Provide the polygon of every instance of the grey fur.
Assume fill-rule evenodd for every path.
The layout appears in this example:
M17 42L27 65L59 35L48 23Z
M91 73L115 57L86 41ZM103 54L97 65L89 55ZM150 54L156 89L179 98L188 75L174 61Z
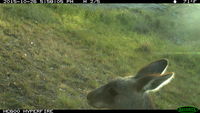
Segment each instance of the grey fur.
M157 90L161 88L163 86L170 82L171 78L172 79L174 75L174 72L166 73L165 72L168 66L168 60L166 59L160 59L162 60L155 61L141 69L135 76L120 78L118 78L90 92L87 96L88 104L94 107L98 108L119 109L153 109L154 105L148 95L148 92Z

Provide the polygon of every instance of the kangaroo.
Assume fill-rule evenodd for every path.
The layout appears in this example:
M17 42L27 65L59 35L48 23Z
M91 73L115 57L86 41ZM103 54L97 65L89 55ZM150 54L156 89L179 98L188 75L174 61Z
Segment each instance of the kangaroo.
M88 104L96 108L117 109L154 109L155 107L148 95L149 92L157 91L162 87L167 84L171 81L175 74L174 72L170 72L166 73L166 72L168 65L168 60L166 59L160 59L162 60L155 61L144 67L140 70L138 72L135 76L131 76L118 78L94 90L89 93L88 92L87 98Z

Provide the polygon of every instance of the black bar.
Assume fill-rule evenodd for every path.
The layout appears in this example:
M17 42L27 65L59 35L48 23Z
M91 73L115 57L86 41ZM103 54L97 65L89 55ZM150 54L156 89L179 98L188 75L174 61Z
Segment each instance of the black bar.
M200 0L1 0L1 3L15 3L19 4L24 3L55 3L53 4L58 3L65 3L69 4L80 3L85 4L89 4L93 3L91 4L106 3L200 3Z
M119 112L124 113L138 113L142 112L151 113L151 112L156 113L180 113L178 111L174 110L62 110L64 111L60 110L54 110L54 113L64 112L62 113L71 112L75 112L82 113L80 112L91 113L115 113Z
M123 112L128 113L138 113L142 112L151 113L151 112L156 113L180 113L176 110L158 110L160 109L156 110L56 110L50 109L52 110L44 109L37 109L39 110L35 109L34 110L22 109L17 109L13 110L12 109L8 110L0 110L0 113L63 113L61 112L66 113L66 112L68 113L73 112L71 113L75 112L82 113L80 112L93 113L113 113L120 112L125 113ZM200 113L199 109L196 113ZM37 112L40 111L42 112Z
M131 113L136 112L134 113L142 112L151 113L149 112L158 113L180 113L176 110L50 110L46 109L30 110L22 109L24 110L20 109L21 110L17 109L19 110L15 109L16 110L12 109L14 110L9 109L11 110L0 110L0 113L62 113L60 112L66 113L66 112L68 113L73 112L71 113L75 112L82 113L80 112L93 113L111 113L120 112L125 113L123 112L127 113ZM200 113L198 112L200 111L196 112L196 113Z
M173 0L99 0L101 4L102 3L173 3ZM83 3L83 0L74 0L74 3ZM88 0L87 1L87 3L94 3L92 1ZM93 0L94 2L96 1L94 0Z

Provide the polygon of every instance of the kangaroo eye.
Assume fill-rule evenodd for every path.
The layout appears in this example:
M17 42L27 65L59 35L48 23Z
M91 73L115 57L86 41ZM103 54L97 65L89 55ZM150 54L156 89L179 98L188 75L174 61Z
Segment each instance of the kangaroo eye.
M118 94L118 93L114 88L110 88L109 91L109 93L113 96L119 95Z

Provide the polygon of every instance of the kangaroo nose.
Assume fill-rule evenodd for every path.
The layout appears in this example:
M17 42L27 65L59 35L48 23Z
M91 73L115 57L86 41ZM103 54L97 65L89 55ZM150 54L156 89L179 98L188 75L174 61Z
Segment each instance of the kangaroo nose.
M87 94L87 102L90 106L94 105L92 103L92 96L91 92Z
M91 96L91 92L87 94L87 100L90 100Z

